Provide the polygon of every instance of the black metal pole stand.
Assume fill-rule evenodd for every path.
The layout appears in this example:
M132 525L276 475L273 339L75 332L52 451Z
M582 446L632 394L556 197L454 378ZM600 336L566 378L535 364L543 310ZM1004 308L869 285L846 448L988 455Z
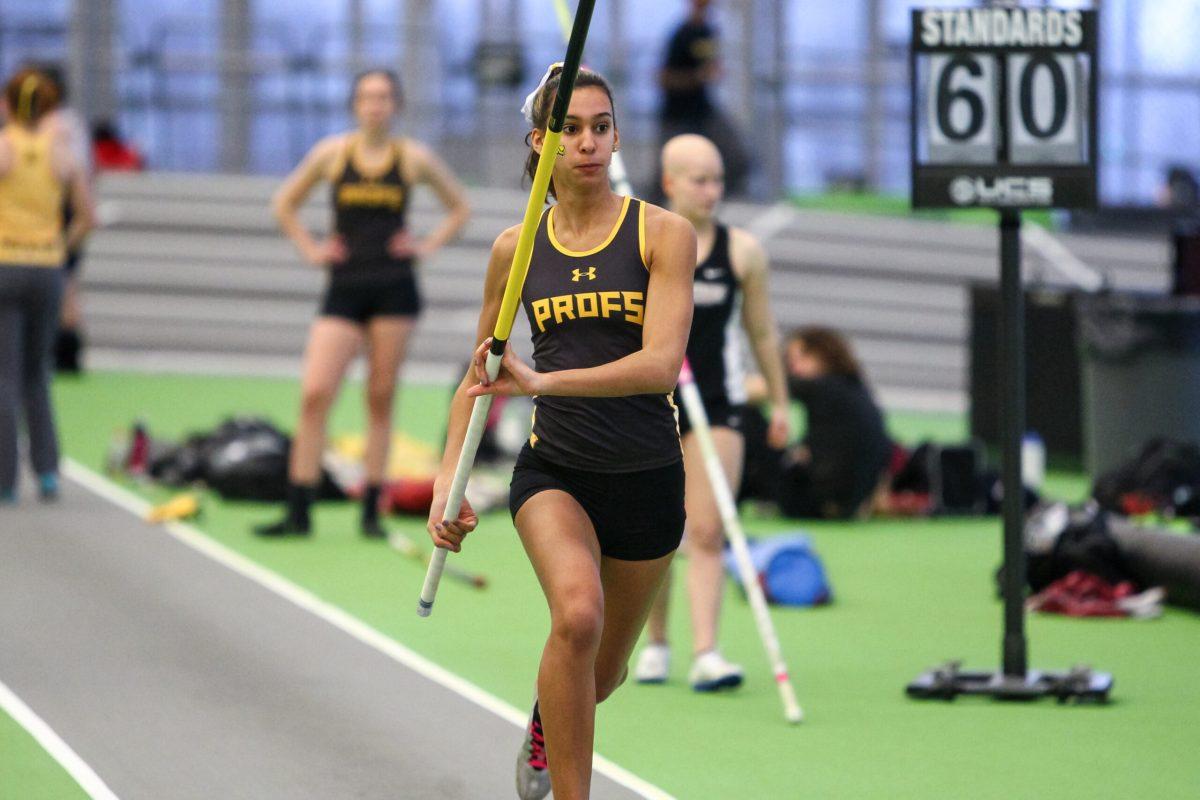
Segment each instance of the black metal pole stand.
M1025 566L1023 550L1023 504L1021 450L1025 426L1025 378L1024 309L1021 273L1020 212L1015 210L1000 211L1001 315L1001 355L1003 395L1002 499L1004 555L1004 612L1003 675L1024 682L1027 670L1027 649L1024 628L1024 600Z
M1025 424L1025 375L1024 300L1021 273L1020 211L1011 208L1000 211L1001 331L1003 422L1002 474L1003 497L1004 625L1001 672L962 671L960 662L952 661L924 673L906 687L909 696L922 699L952 699L960 694L985 695L999 699L1030 700L1052 695L1062 702L1073 699L1105 702L1113 682L1111 675L1093 672L1083 665L1064 673L1028 671L1025 620L1024 498L1021 453Z

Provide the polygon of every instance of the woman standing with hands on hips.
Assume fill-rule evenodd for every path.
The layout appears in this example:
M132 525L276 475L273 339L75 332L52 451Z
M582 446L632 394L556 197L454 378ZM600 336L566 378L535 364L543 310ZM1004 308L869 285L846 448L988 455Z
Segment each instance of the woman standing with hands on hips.
M290 455L287 512L281 521L255 529L265 536L307 535L311 528L309 508L318 490L327 417L350 361L365 347L369 364L365 389L368 422L365 454L366 480L360 530L372 538L386 535L378 519L380 490L386 468L395 388L400 367L422 306L416 274L417 263L454 238L470 216L466 198L455 176L431 150L413 139L393 137L391 129L402 100L399 80L392 71L377 69L360 73L354 80L351 104L358 126L355 131L331 136L318 143L284 182L274 198L274 210L281 227L308 262L330 273L320 313L312 325L305 355L300 414ZM447 211L439 226L421 241L414 238L406 228L411 188L422 183L433 189ZM334 234L324 240L315 239L300 221L298 211L313 188L324 179L331 184L335 219Z
M474 398L486 394L534 396L533 431L514 468L509 510L549 605L551 624L537 680L538 692L517 764L517 793L525 800L545 797L552 785L558 800L576 800L589 795L596 706L625 680L628 660L684 528L684 475L672 392L678 380L691 320L696 238L691 225L678 215L610 191L607 166L620 143L611 90L601 75L581 69L571 97L550 189L557 203L542 215L521 300L532 329L533 368L507 346L498 378L489 384L484 365L520 228L505 230L494 243L488 267L473 370L464 377L452 401L446 448L427 527L436 546L458 551L477 519L466 501L447 518L446 500ZM528 103L531 152L527 169L531 177L542 152L548 118L560 78L553 68Z

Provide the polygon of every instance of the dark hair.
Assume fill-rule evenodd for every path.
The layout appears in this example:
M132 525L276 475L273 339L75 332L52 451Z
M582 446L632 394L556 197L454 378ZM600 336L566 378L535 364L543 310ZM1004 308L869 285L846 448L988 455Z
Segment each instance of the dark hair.
M789 344L797 343L817 357L830 373L844 376L865 383L862 367L854 354L851 346L844 336L833 329L820 326L806 326L793 331L789 338Z
M15 121L23 125L32 126L57 107L60 99L59 91L53 81L40 71L32 69L23 69L16 73L5 86L4 93L10 113Z
M532 111L532 124L534 129L543 130L547 127L554 100L560 83L562 70L561 66L554 69L546 83L540 90L534 101ZM573 90L588 87L599 87L606 93L613 109L613 123L615 128L615 103L612 90L605 78L598 73L582 67L578 71ZM539 154L532 147L532 132L526 134L526 143L530 149L525 166L525 174L531 181L534 177L540 160ZM556 198L552 179L548 193Z
M372 76L382 76L388 81L391 87L393 99L398 108L403 102L403 92L399 75L393 70L386 68L379 67L362 70L353 77L350 94L350 102L352 106L360 84L365 79Z

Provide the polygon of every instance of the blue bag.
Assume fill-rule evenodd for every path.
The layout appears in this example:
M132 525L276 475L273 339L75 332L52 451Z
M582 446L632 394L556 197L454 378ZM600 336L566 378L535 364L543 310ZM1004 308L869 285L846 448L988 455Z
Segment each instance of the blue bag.
M832 593L823 566L808 537L797 532L748 542L751 559L768 602L773 604L804 606L824 605L832 602ZM732 548L726 548L725 565L730 574L740 583Z

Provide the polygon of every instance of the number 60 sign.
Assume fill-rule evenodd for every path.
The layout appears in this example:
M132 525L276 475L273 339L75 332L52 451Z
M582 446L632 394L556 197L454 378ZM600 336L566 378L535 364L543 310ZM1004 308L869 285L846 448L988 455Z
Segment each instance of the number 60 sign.
M1096 204L1096 94L1097 20L1095 11L1006 7L1002 8L916 10L912 13L911 80L912 102L912 198L914 207L1079 208Z

